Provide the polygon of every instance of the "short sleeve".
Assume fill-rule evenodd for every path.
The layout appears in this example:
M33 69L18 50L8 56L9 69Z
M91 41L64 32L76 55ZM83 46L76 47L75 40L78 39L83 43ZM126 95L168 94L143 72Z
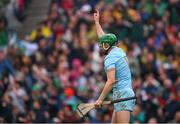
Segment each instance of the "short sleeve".
M106 71L111 69L114 68L115 68L115 60L113 60L113 59L109 57L110 58L105 59L104 63L105 67L105 69Z

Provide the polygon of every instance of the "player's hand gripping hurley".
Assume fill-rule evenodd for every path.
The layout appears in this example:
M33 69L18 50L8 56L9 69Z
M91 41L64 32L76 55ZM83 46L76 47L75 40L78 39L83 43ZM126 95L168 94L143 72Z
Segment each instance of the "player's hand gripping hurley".
M90 110L91 112L91 110L96 108L95 103L82 103L80 104L79 104L77 108L77 112L80 117L84 117ZM97 108L99 108L103 106L103 105L107 105L111 104L125 101L130 100L138 98L134 96L135 97L131 97L119 99L111 101L104 101L100 107Z

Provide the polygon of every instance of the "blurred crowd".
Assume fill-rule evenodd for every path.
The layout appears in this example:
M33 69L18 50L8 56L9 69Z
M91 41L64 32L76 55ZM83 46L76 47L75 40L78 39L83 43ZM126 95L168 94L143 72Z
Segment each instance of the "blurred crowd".
M31 0L0 0L0 15L5 17L6 19L6 23L8 23L7 28L9 28L9 29L17 31L22 25L21 23L25 20L25 8L27 8Z
M97 99L103 87L106 80L106 75L103 68L103 59L104 55L100 54L94 22L93 15L95 8L100 9L101 20L101 24L105 32L110 32L116 34L119 40L118 47L122 48L127 54L132 74L134 91L138 97L134 111L131 114L131 123L163 123L167 122L174 123L180 123L180 29L180 1L178 0L52 0L46 18L39 22L32 32L21 39L16 35L16 32L12 32L11 19L4 14L0 18L0 123L5 122L45 122L58 123L70 122L101 123L110 123L113 110L113 106L107 106L97 110L92 110L85 119L81 119L76 113L76 105L82 102L92 102ZM106 100L111 99L111 92L106 96ZM19 18L16 15L15 19Z

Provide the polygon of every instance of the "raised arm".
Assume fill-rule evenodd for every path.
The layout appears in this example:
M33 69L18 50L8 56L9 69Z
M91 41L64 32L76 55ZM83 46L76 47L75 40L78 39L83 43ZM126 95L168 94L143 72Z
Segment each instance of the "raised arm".
M99 14L99 10L96 10L95 14L94 12L94 19L96 27L98 37L100 38L101 36L105 34L99 22L100 15Z

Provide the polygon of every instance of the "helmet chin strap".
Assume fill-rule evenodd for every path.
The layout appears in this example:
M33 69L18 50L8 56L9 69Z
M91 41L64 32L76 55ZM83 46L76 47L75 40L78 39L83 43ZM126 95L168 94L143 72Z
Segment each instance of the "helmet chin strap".
M108 53L108 51L103 49L102 52L103 54L107 55Z

